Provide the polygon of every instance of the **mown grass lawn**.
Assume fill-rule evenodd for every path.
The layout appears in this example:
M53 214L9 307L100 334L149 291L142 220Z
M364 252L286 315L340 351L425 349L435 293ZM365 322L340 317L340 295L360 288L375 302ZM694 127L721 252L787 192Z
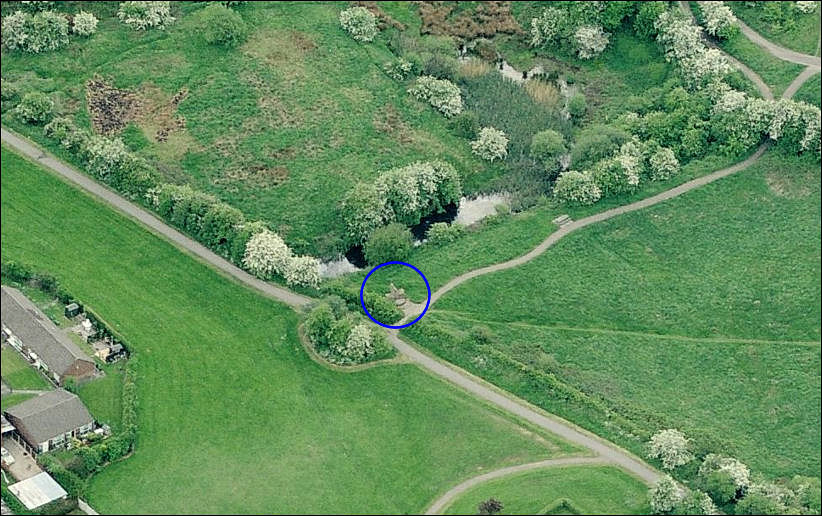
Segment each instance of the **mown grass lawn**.
M689 428L720 440L759 471L771 475L819 474L820 190L817 164L771 150L753 167L661 205L595 225L569 236L525 266L470 280L442 298L427 317L409 335L454 362L580 424L589 425L640 452L639 442L592 421L590 414L573 403L552 401L521 369L554 374L562 381L607 401L646 426ZM497 340L471 349L465 339L447 340L426 336L426 328L444 327L457 334L481 323L490 326Z
M478 504L492 497L502 502L504 508L499 514L571 514L550 509L562 499L568 499L579 514L648 514L650 510L647 503L647 487L640 481L618 469L610 466L566 466L541 469L515 474L483 483L463 493L446 508L445 514L477 514Z
M35 390L49 390L52 388L50 383L37 371L23 359L21 355L10 346L4 345L0 351L0 357L2 360L2 377L12 389Z
M185 129L171 132L166 142L155 141L160 114L141 119L124 132L124 141L148 159L169 182L187 182L216 195L243 211L250 220L260 219L270 223L297 251L326 256L340 250L341 225L336 214L337 204L349 188L358 181L372 180L382 171L418 160L441 159L451 162L463 175L467 192L485 187L500 171L498 166L489 166L471 154L468 141L454 136L447 128L445 118L429 106L416 101L406 91L407 85L387 77L381 67L394 58L382 40L367 44L355 42L338 24L342 4L293 2L249 2L236 8L252 29L246 44L230 50L207 45L200 35L198 13L204 3L182 2L171 5L177 21L166 30L133 31L116 19L116 5L90 3L82 7L101 18L97 34L87 40L74 38L66 50L40 55L3 52L2 78L24 91L35 89L53 93L60 111L73 115L81 125L89 126L84 84L97 73L112 80L117 87L142 91L149 109L185 120ZM7 111L2 122L42 142L41 128L23 127ZM173 94L186 92L177 110L167 110Z
M103 512L418 512L448 486L486 469L572 452L570 446L518 426L483 405L409 365L376 368L354 374L335 373L309 360L296 338L297 316L291 310L232 282L4 148L2 164L2 250L4 259L21 261L55 274L63 285L99 313L132 345L138 361L139 423L137 450L131 458L107 468L92 480L88 502Z
M822 76L818 73L807 81L797 92L794 97L797 100L805 101L818 107L822 101L821 97Z

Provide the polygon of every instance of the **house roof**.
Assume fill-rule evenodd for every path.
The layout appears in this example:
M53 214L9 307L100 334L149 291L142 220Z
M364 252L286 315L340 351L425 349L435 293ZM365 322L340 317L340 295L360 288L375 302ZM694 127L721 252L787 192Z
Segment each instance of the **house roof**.
M67 493L47 472L42 472L34 476L14 484L9 485L9 490L25 505L27 509L31 510L53 501L66 497Z
M63 389L57 389L25 401L9 408L5 412L6 417L12 421L20 434L33 446L93 422L93 419L83 403L77 396Z
M92 359L86 354L40 310L18 290L12 287L2 286L1 302L2 314L2 321L23 344L37 354L41 361L47 365L50 371L54 371L61 376L71 373L76 361L81 360L93 363Z

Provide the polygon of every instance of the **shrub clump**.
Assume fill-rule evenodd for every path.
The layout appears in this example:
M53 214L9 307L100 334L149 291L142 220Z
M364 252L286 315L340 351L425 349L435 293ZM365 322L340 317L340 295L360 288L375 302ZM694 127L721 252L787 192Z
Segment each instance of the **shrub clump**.
M378 29L375 15L364 7L356 6L341 11L339 19L341 25L356 41L365 42L373 41L378 32Z
M175 18L170 14L170 2L166 1L127 1L120 3L117 15L120 20L134 30L145 30L151 28L157 28L163 30L174 22Z
M462 224L456 223L449 224L444 222L438 222L432 224L427 231L426 235L428 243L437 246L445 245L455 241L464 234L466 228Z
M724 2L718 1L700 1L699 6L704 19L706 32L712 36L723 39L728 39L736 35L739 31L736 17L728 6Z
M276 275L283 277L289 285L298 285L313 288L318 288L320 281L319 260L309 256L294 256L292 251L280 236L267 229L263 229L248 239L243 258L243 265L254 274L263 278L270 278Z
M688 440L683 433L675 429L668 429L659 431L650 438L649 446L648 457L661 460L663 467L667 469L672 469L685 464L693 460L693 455L688 451L689 444Z
M440 161L418 162L388 171L380 175L374 185L361 183L348 192L341 205L340 215L346 228L346 237L350 245L362 245L374 230L383 225L396 221L411 226L419 223L422 217L432 213L440 212L448 205L459 202L462 193L460 176L451 165Z
M388 76L397 81L403 81L413 73L413 63L401 57L393 61L390 61L384 64L383 69Z
M585 95L580 92L577 92L568 99L567 108L569 114L572 118L577 119L582 118L585 114L587 110L587 101Z
M63 14L51 11L41 11L33 15L23 11L17 11L12 14L5 16L2 20L2 45L11 50L18 50L31 53L38 53L56 50L68 44L69 23L67 19Z
M375 331L372 327L348 311L344 303L338 298L331 298L318 303L310 309L304 323L305 333L317 353L330 362L343 365L359 364L390 356L393 350L381 331Z
M608 34L603 31L602 27L597 26L585 25L578 28L575 33L574 37L577 47L578 56L582 59L590 59L597 56L607 47L609 40Z
M680 165L673 151L666 147L660 147L652 153L648 159L650 178L652 180L665 180L679 173Z
M507 148L509 140L503 131L490 127L484 127L479 131L479 135L477 140L471 142L472 152L481 158L492 162L497 159L504 159L507 155Z
M426 101L448 118L462 113L463 104L460 90L458 86L452 82L446 79L440 79L430 76L420 76L408 90L409 93L419 100Z
M556 131L548 129L538 132L533 135L529 151L530 156L547 166L552 168L554 163L558 161L559 157L567 151L567 149L563 135Z
M558 177L553 190L555 198L562 202L586 205L595 203L601 198L602 194L600 188L594 180L589 172L580 172L571 170L564 172Z
M376 265L394 260L402 260L408 257L413 246L413 239L411 234L407 227L399 223L392 223L385 226L378 228L372 232L365 245L365 256L369 264Z
M242 43L246 40L248 31L246 24L241 15L232 9L220 4L211 4L201 11L200 17L202 27L203 35L207 43L220 46L229 47L234 47Z
M96 31L98 23L98 20L92 13L81 11L74 16L72 30L76 35L87 37L93 35Z
M44 93L35 91L26 93L13 111L19 119L28 124L42 124L49 121L53 114L54 107L54 103L49 96Z

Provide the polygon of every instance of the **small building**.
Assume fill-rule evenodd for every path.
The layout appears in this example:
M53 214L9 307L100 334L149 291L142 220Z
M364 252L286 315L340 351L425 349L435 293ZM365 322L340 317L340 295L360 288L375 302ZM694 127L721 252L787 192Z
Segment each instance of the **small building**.
M64 313L65 317L70 319L78 315L81 311L80 306L76 303L72 302L65 307Z
M15 428L12 437L23 445L33 453L43 453L56 448L60 448L69 443L72 437L78 437L94 430L94 421L84 404L77 396L63 389L57 389L35 397L13 406L4 411L4 416Z
M17 289L2 285L1 301L3 337L10 345L23 354L28 361L44 371L56 384L63 385L68 378L74 378L76 382L89 379L96 375L97 369L93 359L85 353L39 309Z
M14 484L9 485L9 490L25 505L27 509L32 510L54 501L67 498L67 493L46 471Z

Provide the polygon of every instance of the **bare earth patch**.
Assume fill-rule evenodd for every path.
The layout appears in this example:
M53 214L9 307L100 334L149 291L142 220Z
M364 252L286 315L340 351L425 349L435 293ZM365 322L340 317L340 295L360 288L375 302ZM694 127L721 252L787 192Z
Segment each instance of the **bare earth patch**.
M266 28L254 33L244 45L240 48L242 52L270 66L278 72L283 74L286 81L294 82L305 78L304 57L318 47L309 35L293 30L281 30Z
M107 80L98 75L96 75L86 83L86 99L92 125L95 131L100 134L109 135L122 131L130 121L134 120L141 105L140 96L134 91L116 88Z
M400 114L393 105L388 104L379 109L375 114L372 123L374 127L377 131L388 135L399 143L406 144L413 141L413 137L409 127L403 120Z

